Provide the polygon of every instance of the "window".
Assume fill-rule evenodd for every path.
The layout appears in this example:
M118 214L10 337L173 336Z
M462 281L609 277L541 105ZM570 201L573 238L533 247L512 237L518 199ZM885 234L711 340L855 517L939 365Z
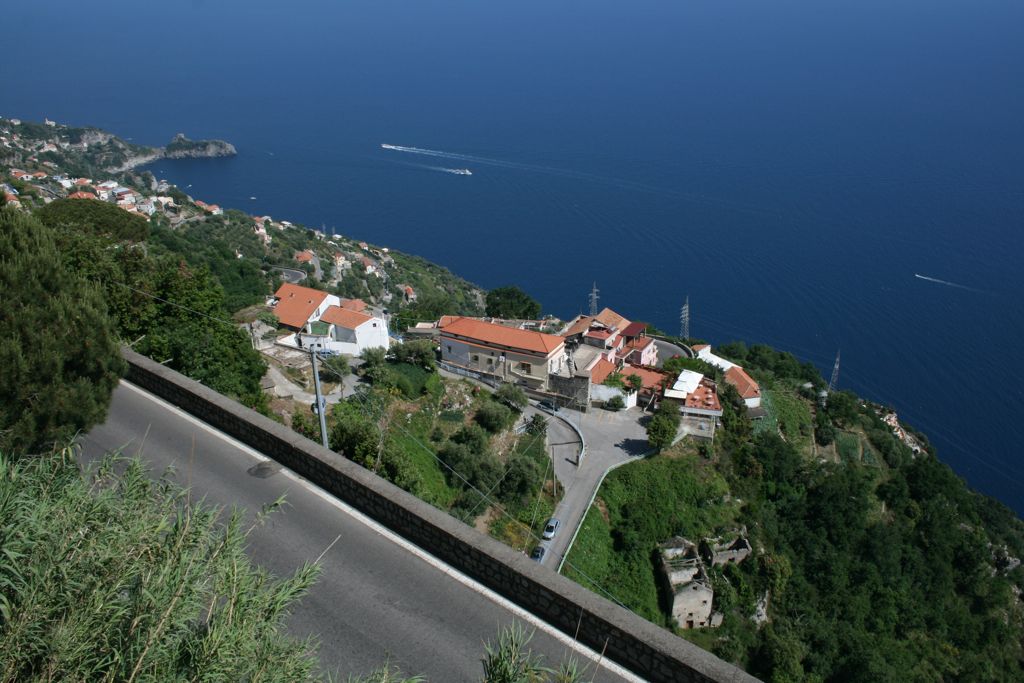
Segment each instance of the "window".
M519 370L524 374L530 375L532 371L532 367L529 363L525 362L521 362L519 365Z
M452 348L449 344L447 347L447 352L450 353L452 352Z
M494 362L493 358L487 358L487 364L488 366L492 366Z
M471 357L471 361L475 363L479 363L479 355L475 354L474 353Z

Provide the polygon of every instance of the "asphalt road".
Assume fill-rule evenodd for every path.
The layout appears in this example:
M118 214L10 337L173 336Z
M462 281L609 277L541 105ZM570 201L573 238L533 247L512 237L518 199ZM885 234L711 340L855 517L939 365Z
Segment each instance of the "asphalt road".
M496 638L501 628L518 621L535 630L532 646L550 666L565 660L571 650L594 670L597 655L572 644L571 639L480 586L261 455L131 385L123 383L115 392L108 419L82 439L84 458L93 459L107 451L121 449L127 455L141 454L157 473L173 467L175 480L192 489L194 499L205 498L208 503L256 511L285 493L288 504L251 537L249 553L255 561L281 576L316 558L337 540L323 558L321 576L311 592L298 604L289 625L295 635L315 634L321 639L320 657L325 670L342 674L365 673L388 661L408 673L419 673L436 682L479 681L482 672L480 662L486 640ZM639 680L606 661L593 680L600 681Z

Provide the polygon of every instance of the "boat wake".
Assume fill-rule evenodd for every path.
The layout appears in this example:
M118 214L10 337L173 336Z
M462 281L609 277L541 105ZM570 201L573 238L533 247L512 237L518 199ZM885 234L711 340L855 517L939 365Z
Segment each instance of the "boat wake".
M678 198L688 202L704 204L718 208L778 219L778 213L755 206L750 206L727 200L654 186L639 182L549 166L517 162L416 147L387 144L382 143L380 147L385 150L477 164L560 177L587 182L601 183L622 189Z
M462 168L453 168L441 167L427 166L428 169L457 175L463 175L467 176L474 175L470 169Z
M918 279L950 287L976 292L982 292L982 290L972 287L936 278L915 273L914 277Z

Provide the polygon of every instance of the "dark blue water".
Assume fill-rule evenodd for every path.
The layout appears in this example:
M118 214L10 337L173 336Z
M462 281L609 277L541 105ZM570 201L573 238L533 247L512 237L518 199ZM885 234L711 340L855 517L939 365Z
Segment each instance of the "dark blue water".
M599 283L602 304L675 332L682 299L690 296L693 334L718 342L740 337L790 350L829 371L837 348L842 348L841 386L896 407L903 418L930 434L942 457L978 489L1024 511L1024 466L1018 458L1024 402L1024 305L1024 234L1024 4L1013 0L939 1L786 1L415 3L393 1L276 3L235 0L154 5L116 0L94 9L74 3L19 3L4 9L8 73L0 90L0 115L102 126L142 143L163 144L175 133L230 139L241 153L229 160L162 163L154 170L206 201L294 220L423 255L488 288L517 282L562 317L584 310L591 283ZM382 150L381 142L466 156L445 158ZM471 168L473 176L455 176L429 167Z

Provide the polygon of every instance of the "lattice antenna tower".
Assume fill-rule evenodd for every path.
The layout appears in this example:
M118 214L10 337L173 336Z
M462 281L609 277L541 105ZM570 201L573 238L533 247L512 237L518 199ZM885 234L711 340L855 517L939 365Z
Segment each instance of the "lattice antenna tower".
M828 387L828 393L831 394L835 389L838 383L840 370L840 351L837 350L837 354Z
M590 308L590 316L596 316L598 312L599 291L596 285L595 281L589 296Z
M688 296L687 296L680 312L680 337L684 339L690 339L690 310Z

